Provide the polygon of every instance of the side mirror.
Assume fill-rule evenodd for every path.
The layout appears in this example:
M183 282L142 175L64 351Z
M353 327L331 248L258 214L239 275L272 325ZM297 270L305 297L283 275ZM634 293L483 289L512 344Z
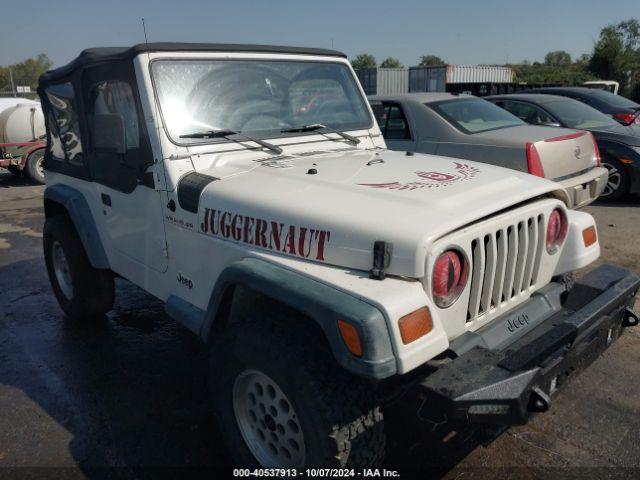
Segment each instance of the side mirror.
M542 126L557 127L561 127L561 125L559 123L555 122L546 122L548 123L543 123Z
M96 114L93 121L94 143L95 150L100 152L124 155L126 151L125 129L123 116L116 113L108 114Z

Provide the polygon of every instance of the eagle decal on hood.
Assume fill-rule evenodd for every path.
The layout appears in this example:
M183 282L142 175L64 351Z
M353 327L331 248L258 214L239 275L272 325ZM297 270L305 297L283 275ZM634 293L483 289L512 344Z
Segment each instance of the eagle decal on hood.
M449 186L455 182L468 180L476 176L481 170L468 164L457 162L453 162L455 171L450 173L438 172L427 172L421 171L413 172L421 179L417 181L402 183L397 181L384 183L360 183L358 185L381 189L398 190L413 190L425 188L437 188Z

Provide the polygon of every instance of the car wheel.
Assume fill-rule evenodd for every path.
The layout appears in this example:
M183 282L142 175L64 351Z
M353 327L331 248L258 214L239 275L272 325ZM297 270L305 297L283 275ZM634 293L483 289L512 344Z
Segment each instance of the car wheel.
M321 467L366 467L379 465L385 454L385 437L382 413L370 382L355 377L339 367L331 356L329 349L318 347L318 339L295 327L293 323L279 323L261 315L259 321L243 321L211 347L210 382L216 420L235 465L244 468L301 468L306 466Z
M608 179L600 198L604 200L614 201L622 199L628 193L630 186L630 180L629 175L624 165L616 159L609 157L605 157L602 162L602 166L608 169Z
M112 274L109 270L96 269L91 266L74 226L67 216L61 215L47 219L44 226L43 237L44 256L48 274L54 293L62 309L71 320L82 321L103 317L112 308L114 300L114 283Z
M32 152L28 157L26 161L26 169L29 179L34 182L40 184L45 184L45 180L43 164L44 156L44 149L40 148Z

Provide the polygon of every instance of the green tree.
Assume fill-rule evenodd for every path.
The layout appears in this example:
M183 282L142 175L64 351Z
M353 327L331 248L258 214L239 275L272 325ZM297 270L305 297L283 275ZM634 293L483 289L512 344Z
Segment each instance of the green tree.
M387 57L380 65L381 68L403 68L403 66L400 61L396 58L391 57Z
M427 56L422 56L420 61L419 66L438 66L445 65L445 61L439 57L434 55L425 55Z
M594 46L594 50L589 63L589 69L601 78L611 80L624 81L627 60L623 41L621 37L614 28L609 27L605 27L602 31L598 40Z
M603 80L614 80L619 82L623 89L623 93L633 96L638 90L637 86L640 81L640 22L634 18L614 25L609 25L603 28L597 41L594 46L594 50L589 63L589 70Z
M514 70L516 74L516 81L521 83L534 84L540 84L579 85L588 80L596 78L588 70L584 58L579 57L576 62L563 66L554 66L535 62L531 63L526 60L519 64L510 65Z
M553 51L547 53L544 61L545 65L559 67L564 67L570 65L572 62L571 56L568 52L561 50Z
M30 58L22 62L11 65L7 67L0 67L0 91L10 91L11 89L9 70L12 72L15 86L19 85L30 86L33 91L37 88L38 80L39 76L51 68L52 62L46 54L41 54L34 58Z
M377 63L375 57L369 54L364 53L356 56L351 62L354 69L358 69L377 68Z
M591 55L590 54L584 53L579 56L575 61L576 64L584 67L588 67L589 61L590 63Z

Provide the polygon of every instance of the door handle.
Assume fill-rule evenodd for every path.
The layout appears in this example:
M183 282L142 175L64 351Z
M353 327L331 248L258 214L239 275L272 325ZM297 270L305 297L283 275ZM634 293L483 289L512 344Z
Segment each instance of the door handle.
M104 205L111 207L112 203L111 202L111 197L108 195L104 193L102 193L101 196L101 200Z

